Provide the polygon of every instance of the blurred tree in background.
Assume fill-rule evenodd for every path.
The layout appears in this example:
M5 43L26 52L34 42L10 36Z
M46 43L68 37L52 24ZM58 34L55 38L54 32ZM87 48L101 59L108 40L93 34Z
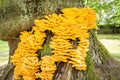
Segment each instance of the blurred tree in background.
M119 20L120 14L120 0L84 0L84 3L85 7L89 7L94 9L97 13L97 20L98 18L97 23L98 27L107 28L107 29L112 28L113 32L113 33L118 31L115 31L118 29L115 29L119 27L120 29L120 18Z

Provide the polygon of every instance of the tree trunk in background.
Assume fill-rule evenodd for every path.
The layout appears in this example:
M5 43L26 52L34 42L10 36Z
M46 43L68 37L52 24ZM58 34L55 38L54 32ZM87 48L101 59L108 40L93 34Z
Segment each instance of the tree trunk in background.
M31 30L33 24L33 20L35 19L39 19L46 15L56 12L60 9L71 7L83 7L83 3L82 0L2 0L2 2L0 6L0 38L1 40L5 40L9 42L10 52L10 56L13 55L14 52L17 47L17 43L19 42L19 36L21 31L27 30L27 31ZM85 71L79 71L72 68L70 64L60 62L57 66L58 67L55 73L54 78L53 80L120 80L120 62L119 62L115 60L110 56L108 52L104 47L98 40L95 35L93 31L90 31L91 36L90 37L90 50L86 59L87 66L87 70ZM3 75L3 80L12 80L13 78L13 70L14 66L9 62L8 66L5 69L5 71Z

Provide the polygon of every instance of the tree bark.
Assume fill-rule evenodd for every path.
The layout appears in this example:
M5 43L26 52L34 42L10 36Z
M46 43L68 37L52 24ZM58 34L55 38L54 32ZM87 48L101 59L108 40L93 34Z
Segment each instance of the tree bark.
M34 19L40 19L44 17L44 16L55 12L57 13L59 9L61 9L71 7L83 7L83 3L82 0L3 0L0 7L0 38L1 40L5 40L9 42L10 52L10 56L13 55L14 52L17 47L17 45L19 41L19 36L21 31L27 30L27 31L31 30L32 26L34 25L33 22ZM110 56L108 51L105 48L98 40L95 35L93 31L90 31L91 36L90 37L90 50L86 59L87 66L87 70L85 71L79 71L71 67L71 65L67 63L63 63L63 62L57 64L57 69L53 78L53 80L120 80L120 70L119 65L120 67L120 62L119 62L115 60ZM7 66L3 75L3 79L1 80L12 80L13 78L13 71L14 65L9 62L8 66Z

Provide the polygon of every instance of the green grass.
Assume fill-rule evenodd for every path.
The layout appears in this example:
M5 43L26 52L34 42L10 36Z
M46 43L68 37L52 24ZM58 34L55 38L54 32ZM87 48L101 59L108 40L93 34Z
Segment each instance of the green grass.
M120 60L120 34L98 34L97 36L98 38L108 50L113 57L119 60Z
M1 41L0 39L0 64L6 62L8 59L9 52L8 43L5 41Z
M116 40L120 40L120 34L99 34L97 35L98 39L103 39Z
M1 41L0 39L0 51L7 50L8 50L8 42L4 41Z
M117 53L111 53L112 56L116 59L120 61L120 53L116 54Z

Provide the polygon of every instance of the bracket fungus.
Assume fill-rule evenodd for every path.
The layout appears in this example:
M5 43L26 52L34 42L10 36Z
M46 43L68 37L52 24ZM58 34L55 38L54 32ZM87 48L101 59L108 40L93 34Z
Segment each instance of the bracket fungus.
M36 78L40 78L43 80L52 80L52 78L56 69L56 65L55 62L65 62L73 65L71 66L76 68L74 69L81 70L86 70L86 66L85 60L87 53L89 45L89 39L88 41L89 35L88 30L91 29L96 28L96 16L95 11L89 8L66 8L62 10L62 14L58 14L60 15L54 13L45 17L44 19L36 20L34 22L35 25L30 32L24 31L20 36L20 41L14 55L11 58L11 62L15 65L14 74L15 79L20 80L21 76L24 80L35 80ZM43 48L43 43L45 40L46 35L45 32L47 30L51 31L54 35L51 39L50 43L49 45L52 50L51 53L52 51L51 55L46 55L41 57L41 59L40 59L37 57L41 54L37 54L37 51L42 48ZM74 41L77 40L77 47L75 48L73 48L71 41Z

